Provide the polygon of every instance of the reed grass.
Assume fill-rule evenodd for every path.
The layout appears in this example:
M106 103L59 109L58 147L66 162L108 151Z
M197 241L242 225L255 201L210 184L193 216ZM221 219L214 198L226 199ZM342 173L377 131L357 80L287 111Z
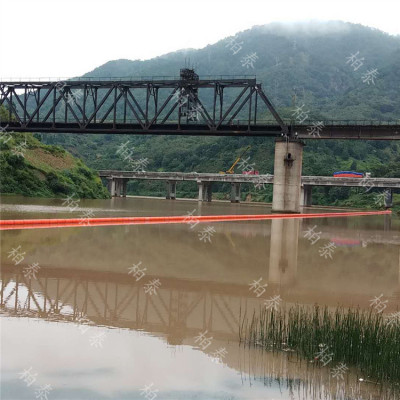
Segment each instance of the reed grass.
M241 343L273 350L294 350L303 357L316 362L321 362L317 355L322 346L328 346L332 361L326 366L333 367L335 363L344 362L348 367L353 366L358 368L365 377L379 381L387 381L400 383L400 327L398 323L389 324L382 314L377 313L373 310L365 311L358 309L348 309L338 308L332 311L326 307L322 308L317 305L313 307L295 306L288 309L282 308L278 310L262 308L259 313L254 312L250 318L246 315L240 316L239 338Z

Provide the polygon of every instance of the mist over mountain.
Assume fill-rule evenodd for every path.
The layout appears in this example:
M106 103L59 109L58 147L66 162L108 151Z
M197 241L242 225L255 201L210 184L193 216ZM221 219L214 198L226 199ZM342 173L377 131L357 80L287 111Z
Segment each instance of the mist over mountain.
M212 75L234 75L253 74L257 76L257 80L263 83L264 89L278 108L290 107L292 103L292 96L296 94L297 103L304 103L311 110L309 115L322 118L349 119L400 119L399 109L395 107L400 103L400 37L395 37L378 30L359 25L337 21L323 22L312 21L308 23L285 24L277 23L254 27L199 50L182 50L145 61L115 60L103 65L83 76L108 77L170 76L178 76L180 68L186 65L194 66L199 76ZM378 74L373 83L363 82L363 75L376 68ZM254 53L257 57L251 65L243 66L243 58ZM349 59L353 53L363 64L357 68Z
M377 119L394 121L400 119L400 38L369 27L337 21L327 22L311 21L307 23L286 24L276 23L254 27L201 49L185 49L144 61L118 60L110 61L87 73L85 77L103 77L178 76L180 68L193 65L200 77L208 75L255 75L282 117L288 118L292 117L293 105L304 104L309 113L310 119L363 120ZM245 146L252 145L249 156L259 173L273 173L273 139L265 138L172 137L154 136L91 135L43 135L44 141L61 145L96 169L129 169L130 165L115 153L119 145L129 140L137 158L149 158L148 170L214 172L227 169ZM355 168L360 171L371 171L378 176L400 176L400 147L397 142L307 141L304 158L303 171L304 175L331 175L335 170ZM345 204L349 196L358 197L352 204L363 205L367 196L345 188L317 189L316 202ZM127 190L134 194L151 193L156 184L132 182ZM270 200L272 194L269 187L264 194L253 194L253 199ZM194 195L196 188L180 185L182 191L179 195ZM251 65L245 65L246 56L251 56Z

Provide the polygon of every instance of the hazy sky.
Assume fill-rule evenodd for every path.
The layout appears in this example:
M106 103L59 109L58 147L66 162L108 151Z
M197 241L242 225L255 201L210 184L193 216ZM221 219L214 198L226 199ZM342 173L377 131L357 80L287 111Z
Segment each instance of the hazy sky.
M183 48L200 48L253 26L278 21L286 22L317 19L322 20L342 20L375 27L391 34L400 34L400 23L399 18L400 0L276 0L272 1L264 0L115 0L0 0L1 7L0 12L0 77L69 77L81 75L108 61L122 58L131 59L147 59Z

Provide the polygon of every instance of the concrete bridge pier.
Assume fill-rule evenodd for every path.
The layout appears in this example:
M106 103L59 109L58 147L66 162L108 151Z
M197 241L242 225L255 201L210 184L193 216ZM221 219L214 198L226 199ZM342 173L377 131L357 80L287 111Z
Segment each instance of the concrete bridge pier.
M112 178L107 178L108 181L107 186L108 189L112 197L114 197L115 189L115 180Z
M278 138L275 143L274 175L272 212L296 213L300 213L301 187L302 164L304 143L297 139Z
M166 199L170 199L175 200L176 198L176 181L167 180L166 183L166 191L167 189L166 195Z
M126 197L127 193L127 186L128 180L126 179L122 179L122 196L125 197Z
M109 190L112 197L126 197L127 191L127 184L128 180L127 179L119 178L110 178L108 184L108 190Z
M198 181L198 183L197 181L199 193L198 191L198 201L204 201L211 202L212 200L212 182Z
M115 179L115 192L114 196L116 197L120 197L122 192L122 179Z
M312 204L312 186L310 185L302 185L301 188L301 201L300 205L303 206L310 207Z
M238 203L240 202L240 198L241 190L240 192L241 186L241 184L239 183L231 183L231 202L234 203Z

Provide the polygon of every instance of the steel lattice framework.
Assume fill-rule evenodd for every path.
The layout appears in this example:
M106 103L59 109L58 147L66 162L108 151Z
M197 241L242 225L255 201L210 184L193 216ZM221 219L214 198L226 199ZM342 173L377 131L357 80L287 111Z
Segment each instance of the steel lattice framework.
M362 121L323 121L303 120L295 125L292 121L283 121L255 78L222 77L211 79L201 79L192 69L182 69L179 78L131 80L117 79L85 78L63 81L27 81L23 82L7 81L0 81L0 102L8 111L7 121L0 121L0 127L2 132L96 133L186 135L241 136L263 136L296 135L301 138L386 139L400 139L400 126L398 122ZM310 128L317 123L322 128L310 135Z
M258 116L266 117L267 111L272 117L272 123L269 124L268 133L273 134L287 133L288 129L255 79L201 79L190 69L181 70L180 79L158 80L76 80L52 82L0 82L0 105L4 105L9 111L9 119L0 126L16 131L31 132L111 133L121 133L200 134L221 135L237 132L244 133L261 132L265 127L257 124ZM239 120L239 116L247 119Z

